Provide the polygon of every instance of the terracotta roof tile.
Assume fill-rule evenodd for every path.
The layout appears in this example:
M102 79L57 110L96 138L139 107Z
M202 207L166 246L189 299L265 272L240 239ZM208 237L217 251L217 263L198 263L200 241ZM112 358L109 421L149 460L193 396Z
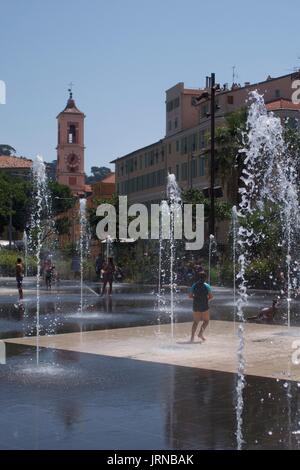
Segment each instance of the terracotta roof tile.
M273 101L266 104L266 106L269 111L273 110L286 109L296 110L300 110L300 104L296 104L289 100L283 99L282 98Z
M0 155L0 169L3 168L9 169L10 168L31 168L32 166L32 160L22 157L10 156Z
M101 180L101 183L115 183L115 173L111 172L113 173L108 174L106 177Z

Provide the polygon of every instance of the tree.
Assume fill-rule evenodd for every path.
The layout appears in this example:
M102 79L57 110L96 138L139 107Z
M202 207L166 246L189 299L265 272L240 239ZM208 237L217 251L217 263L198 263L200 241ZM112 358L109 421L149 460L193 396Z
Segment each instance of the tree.
M91 230L91 236L96 239L97 238L96 231L96 227L101 218L95 214L98 206L102 204L110 204L115 207L117 220L117 235L118 237L118 232L119 210L119 201L118 196L117 194L113 194L110 198L102 198L94 199L93 202L93 207L88 210L88 214L89 222Z
M7 144L0 144L0 155L11 156L15 154L16 152L16 150L11 146Z
M93 166L92 168L91 166L91 171L92 175L91 176L87 176L86 179L87 184L95 183L96 182L100 181L106 177L107 175L111 173L111 172L110 168L106 167L101 167Z
M52 207L53 215L55 216L63 212L65 212L74 206L76 202L76 198L73 196L72 192L68 186L59 183L55 181L50 181L48 185L49 190L52 203Z
M193 188L187 190L182 193L182 197L183 203L187 203L195 205L198 204L204 204L204 215L206 220L208 220L210 211L210 199L204 197L202 190L197 189ZM221 221L230 219L231 215L231 205L227 202L217 200L215 203L215 216L217 220Z
M9 224L10 214L12 214L12 225L16 231L23 232L30 220L30 215L33 209L32 204L34 192L32 181L25 181L20 177L13 177L5 172L0 172L0 221L1 233ZM76 201L69 187L60 184L56 182L49 182L50 198L52 202L52 211L51 218L73 207Z
M22 231L24 230L29 214L31 187L30 183L20 178L11 176L4 172L0 172L0 225L2 229L9 224L10 213L12 216L12 224L15 230Z
M292 155L295 166L296 172L297 170L298 184L300 181L300 133L298 129L293 126L289 125L291 124L289 120L287 120L284 127L284 139L287 146L287 150L290 155Z
M225 126L219 127L216 130L216 173L221 179L223 186L226 180L231 182L228 186L229 193L228 196L229 201L233 204L237 204L239 200L238 192L239 188L239 181L241 174L243 163L242 158L238 158L240 151L244 146L244 142L243 141L246 130L247 122L247 108L241 108L227 115L225 119Z

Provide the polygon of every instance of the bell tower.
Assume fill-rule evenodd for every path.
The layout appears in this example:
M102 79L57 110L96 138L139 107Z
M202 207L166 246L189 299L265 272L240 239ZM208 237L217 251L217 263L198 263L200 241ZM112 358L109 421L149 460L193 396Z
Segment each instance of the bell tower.
M57 116L58 124L58 133L57 158L57 179L59 183L69 186L74 195L82 196L85 192L84 154L84 123L85 115L76 106L73 96L72 89L69 89L69 97L65 109Z

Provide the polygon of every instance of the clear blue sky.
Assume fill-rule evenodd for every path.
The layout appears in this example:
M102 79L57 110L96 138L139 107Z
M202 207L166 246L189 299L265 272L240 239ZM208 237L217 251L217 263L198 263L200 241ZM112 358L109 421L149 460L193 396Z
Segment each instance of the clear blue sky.
M15 147L18 155L32 156L40 152L48 162L56 158L56 115L66 106L68 82L74 82L74 95L77 105L87 115L85 124L86 166L87 174L92 165L107 165L111 160L163 137L165 130L165 90L180 81L191 87L201 87L204 83L204 77L214 71L220 83L231 82L232 66L236 64L239 82L263 80L269 74L273 76L286 74L295 66L300 65L299 23L300 13L299 0L247 0L207 1L189 0L2 0L0 4L1 27L0 32L0 45L1 55L0 80L5 80L7 87L7 105L0 105L0 143L7 143Z

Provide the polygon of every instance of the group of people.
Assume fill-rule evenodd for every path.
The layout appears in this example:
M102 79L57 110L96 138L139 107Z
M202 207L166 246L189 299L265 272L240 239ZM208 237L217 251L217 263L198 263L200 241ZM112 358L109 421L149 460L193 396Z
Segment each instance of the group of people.
M53 283L59 284L59 276L55 266L52 262L50 258L46 258L43 263L41 267L41 274L43 275L46 288L51 290ZM23 300L23 284L25 268L22 258L18 257L17 259L15 271L16 275L16 279L19 296L19 300Z
M199 324L202 323L197 336L203 341L205 341L204 333L209 323L210 318L209 303L213 298L211 286L206 281L206 275L200 263L194 265L192 272L192 276L194 280L189 292L189 296L193 301L193 321L191 333L191 341L193 343ZM118 269L115 265L112 257L109 257L105 262L99 257L96 258L96 272L98 276L102 281L101 297L103 296L108 284L108 293L111 297L113 282ZM248 317L248 320L273 320L278 310L279 304L279 300L277 296L273 301L271 307L262 308L256 316ZM51 259L47 258L44 262L43 269L47 289L51 289L52 284L54 280L58 281L58 276L55 267L52 263ZM16 278L19 295L19 299L23 300L23 289L24 267L22 259L18 257L16 265Z

